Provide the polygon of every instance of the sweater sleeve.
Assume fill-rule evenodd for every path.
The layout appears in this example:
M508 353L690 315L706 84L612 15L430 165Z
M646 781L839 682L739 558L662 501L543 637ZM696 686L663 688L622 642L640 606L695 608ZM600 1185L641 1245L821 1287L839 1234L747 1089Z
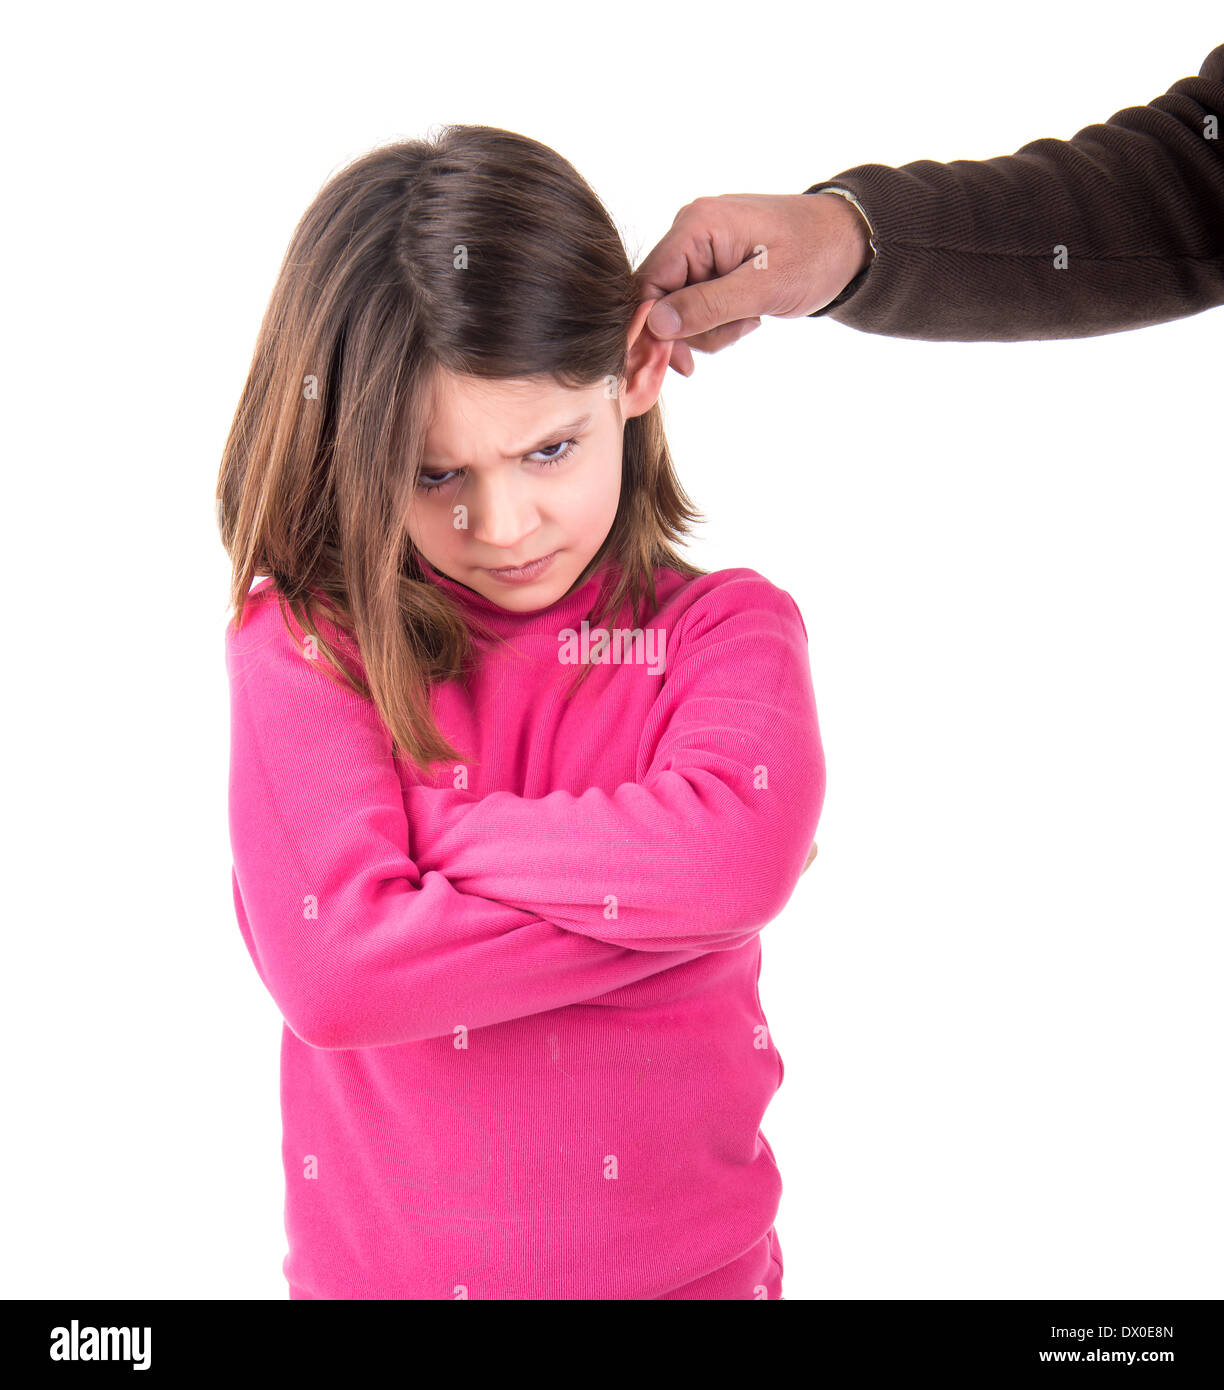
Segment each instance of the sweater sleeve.
M692 948L723 950L743 946L787 904L805 864L824 800L825 768L802 615L790 596L750 570L696 598L667 641L667 672L638 749L639 778L608 791L591 787L577 795L559 790L533 800L500 790L479 797L464 789L413 787L406 796L422 863L437 867L456 887L539 915L574 933L647 952Z
M835 185L846 188L860 201L875 233L876 259L834 301L813 313L867 332L923 340L998 341L1086 337L1166 322L1224 304L1224 49L1224 44L1210 52L1197 77L1183 78L1147 105L1126 107L1105 122L1086 126L1069 140L1039 138L1010 155L981 160L857 166L805 190L813 194Z
M650 955L570 933L532 912L461 891L439 870L422 870L412 858L402 786L393 763L390 736L372 704L316 667L286 628L275 602L270 597L225 634L231 710L229 805L234 900L240 929L259 975L292 1031L308 1045L329 1049L388 1046L451 1035L457 1025L476 1028L579 1003L694 959L703 953L695 948Z

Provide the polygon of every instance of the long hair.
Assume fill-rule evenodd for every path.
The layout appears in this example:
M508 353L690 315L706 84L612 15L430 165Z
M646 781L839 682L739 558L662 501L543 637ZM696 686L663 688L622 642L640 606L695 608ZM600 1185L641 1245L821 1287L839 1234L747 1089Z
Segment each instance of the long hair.
M620 234L594 192L569 163L538 141L495 127L447 124L433 140L408 140L377 147L343 167L322 188L294 231L271 296L222 457L217 488L218 526L232 565L231 607L238 627L255 577L269 576L287 628L290 614L317 645L324 669L375 704L396 750L419 764L463 758L438 729L428 698L432 683L466 677L474 662L473 637L490 634L424 574L406 525L419 474L439 370L488 379L542 377L573 390L624 376L628 327L641 297ZM678 484L657 404L624 424L621 492L613 527L576 584L586 583L608 559L615 562L589 620L594 628L617 613L628 595L636 628L655 610L654 568L662 565L690 577L706 574L672 548L702 518Z

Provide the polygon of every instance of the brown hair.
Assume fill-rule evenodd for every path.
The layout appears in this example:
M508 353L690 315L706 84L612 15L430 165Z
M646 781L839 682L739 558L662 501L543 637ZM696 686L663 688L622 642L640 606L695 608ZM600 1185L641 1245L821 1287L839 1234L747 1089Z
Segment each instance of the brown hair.
M642 298L618 231L594 192L569 163L539 142L496 127L448 124L434 140L408 140L377 147L345 166L326 183L295 229L270 299L223 453L217 489L218 525L232 565L231 603L239 626L254 577L270 575L287 628L289 610L345 684L374 702L397 748L419 765L462 757L441 734L430 710L429 686L471 670L475 624L441 588L425 579L406 527L429 423L438 369L488 379L546 376L572 390L624 375L628 326ZM701 518L675 478L658 402L624 425L621 494L613 528L575 585L584 584L610 558L615 578L588 619L595 627L617 613L628 594L636 627L641 625L644 598L655 612L654 568L660 564L691 577L708 573L684 560L672 547ZM349 670L338 648L355 644L359 656ZM319 629L320 619L334 624L335 645Z

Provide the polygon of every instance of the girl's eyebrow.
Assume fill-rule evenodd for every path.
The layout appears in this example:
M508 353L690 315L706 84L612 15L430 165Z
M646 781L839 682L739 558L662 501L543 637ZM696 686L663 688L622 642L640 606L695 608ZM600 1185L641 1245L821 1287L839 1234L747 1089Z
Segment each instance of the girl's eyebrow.
M589 413L577 419L557 426L538 442L530 444L503 456L508 461L539 449L550 446L560 436L583 429L591 423L592 415ZM434 463L440 460L447 461L440 456L425 454L421 461L425 463Z

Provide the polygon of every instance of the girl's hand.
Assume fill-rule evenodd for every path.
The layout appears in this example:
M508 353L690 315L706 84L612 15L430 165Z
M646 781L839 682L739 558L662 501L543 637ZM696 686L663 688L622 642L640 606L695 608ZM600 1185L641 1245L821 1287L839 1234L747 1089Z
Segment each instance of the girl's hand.
M814 841L812 847L801 873L805 873L817 856L817 845Z

